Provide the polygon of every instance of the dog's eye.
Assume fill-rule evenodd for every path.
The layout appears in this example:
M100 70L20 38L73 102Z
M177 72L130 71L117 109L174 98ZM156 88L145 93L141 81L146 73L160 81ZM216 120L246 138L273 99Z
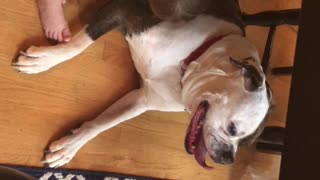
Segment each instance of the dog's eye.
M230 123L227 128L228 133L232 136L235 136L237 134L237 130L235 124L234 123Z

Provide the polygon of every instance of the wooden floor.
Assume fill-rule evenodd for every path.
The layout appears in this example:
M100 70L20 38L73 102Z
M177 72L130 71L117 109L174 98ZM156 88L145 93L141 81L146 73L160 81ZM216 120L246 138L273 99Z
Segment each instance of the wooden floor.
M93 118L122 96L137 86L137 76L131 61L126 42L119 32L115 31L101 38L81 55L66 63L58 66L47 72L36 75L26 75L15 72L10 66L11 61L15 59L18 51L32 45L46 45L47 43L43 36L36 7L35 1L25 0L0 0L0 7L0 138L0 163L36 166L41 166L42 151L50 141L62 136L66 131L82 122ZM141 175L166 179L215 179L224 180L277 179L279 171L280 156L271 155L255 152L253 148L240 148L235 164L231 166L223 166L214 164L215 170L209 172L200 168L192 157L185 152L183 144L186 128L189 122L188 114L181 113L170 113L148 112L133 120L126 122L102 134L86 145L65 168L85 169L115 172L137 175ZM297 27L281 26L277 32L271 66L292 65L297 31ZM70 0L65 9L73 33L77 32L88 20L91 15L104 0ZM290 81L290 77L274 77L269 77L276 101L276 109L268 124L284 126L285 122ZM298 8L301 0L242 0L241 5L243 10L250 13L268 10L291 8ZM255 43L262 54L268 30L267 28L249 27L247 36Z

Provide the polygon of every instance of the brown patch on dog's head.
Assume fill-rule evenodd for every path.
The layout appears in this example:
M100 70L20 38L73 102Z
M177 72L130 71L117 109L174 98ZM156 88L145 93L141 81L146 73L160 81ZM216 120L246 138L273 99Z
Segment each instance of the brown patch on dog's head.
M231 57L230 58L231 63L238 67L242 68L244 71L244 75L246 78L245 86L246 90L251 92L256 90L263 86L263 84L264 78L262 73L257 70L257 68L249 63L249 60L253 60L254 62L254 59L250 57L245 59L240 60L236 60Z

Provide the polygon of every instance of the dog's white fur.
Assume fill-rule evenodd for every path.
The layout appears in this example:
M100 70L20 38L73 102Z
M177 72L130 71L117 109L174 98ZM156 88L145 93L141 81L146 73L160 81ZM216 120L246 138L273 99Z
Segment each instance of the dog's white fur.
M186 108L190 113L194 112L201 100L206 99L215 108L210 108L204 128L205 136L209 136L212 129L225 128L228 118L235 119L239 129L243 134L232 139L220 133L219 136L237 145L238 139L253 132L259 124L266 112L268 104L265 90L265 86L257 92L249 92L244 89L244 79L241 69L234 67L227 58L240 58L253 57L257 61L255 65L259 66L257 51L246 39L241 36L241 29L235 25L220 19L209 16L200 16L191 21L163 22L145 31L140 34L126 37L135 66L142 78L142 87L129 93L115 103L95 119L84 124L72 134L52 143L49 147L49 152L43 162L52 167L57 167L69 162L81 147L101 132L113 127L122 122L133 118L148 110L171 111L182 111ZM20 56L14 67L23 73L38 73L48 69L79 54L93 42L83 30L75 36L70 43L49 47L30 47L26 53ZM218 35L229 35L208 49L196 62L191 63L183 74L181 68L181 63L191 52L197 48L207 39ZM262 110L251 111L258 108L252 106L259 106ZM205 144L210 145L210 136ZM232 111L224 110L226 107ZM248 100L247 105L243 100Z
M269 101L266 93L266 86L261 87L256 91L250 92L245 89L245 79L242 74L241 70L233 66L229 61L230 57L237 59L243 59L250 56L256 62L251 62L259 71L261 75L265 80L262 69L259 65L259 57L256 49L249 41L242 37L237 35L230 35L209 48L197 61L190 64L182 80L183 89L182 92L183 101L186 107L190 112L194 112L200 102L206 99L209 103L210 107L207 113L204 128L205 143L207 147L213 145L212 136L215 136L215 139L232 144L236 152L239 140L253 133L267 114L269 106ZM238 136L231 137L226 133L229 122L236 124ZM211 156L215 153L209 148L207 148Z
M32 46L28 48L26 52L20 52L23 54L19 57L17 62L12 64L14 68L21 72L29 74L34 74L42 72L47 70L61 63L71 59L79 54L83 51L94 42L92 40L89 36L88 37L85 28L75 35L70 43L64 44L59 44L55 46L46 46L40 47Z
M209 16L200 16L192 21L186 23L182 21L178 22L164 22L137 36L127 37L132 57L136 68L143 80L143 89L148 100L149 108L152 109L164 111L182 111L186 108L181 99L181 78L182 80L181 66L182 60L188 57L192 51L199 47L208 37L227 34L241 34L241 30L237 26L222 20Z

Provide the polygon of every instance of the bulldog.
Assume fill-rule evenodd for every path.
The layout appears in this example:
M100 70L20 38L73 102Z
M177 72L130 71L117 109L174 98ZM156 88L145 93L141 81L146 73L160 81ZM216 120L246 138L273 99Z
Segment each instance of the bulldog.
M129 46L134 65L141 78L140 88L131 91L108 108L96 118L83 124L80 128L73 130L71 135L66 136L50 144L42 162L51 167L59 167L69 162L81 147L100 133L150 110L170 112L188 111L192 117L185 138L185 149L189 154L193 154L199 165L206 169L212 169L206 164L205 160L207 153L216 163L225 164L233 163L238 145L251 143L261 132L271 106L272 95L261 66L257 50L254 45L246 39L238 3L234 0L110 0L97 14L90 23L74 36L70 42L53 46L32 46L20 54L16 62L11 65L20 72L30 74L43 72L58 64L77 56L101 36L116 28L123 33Z

